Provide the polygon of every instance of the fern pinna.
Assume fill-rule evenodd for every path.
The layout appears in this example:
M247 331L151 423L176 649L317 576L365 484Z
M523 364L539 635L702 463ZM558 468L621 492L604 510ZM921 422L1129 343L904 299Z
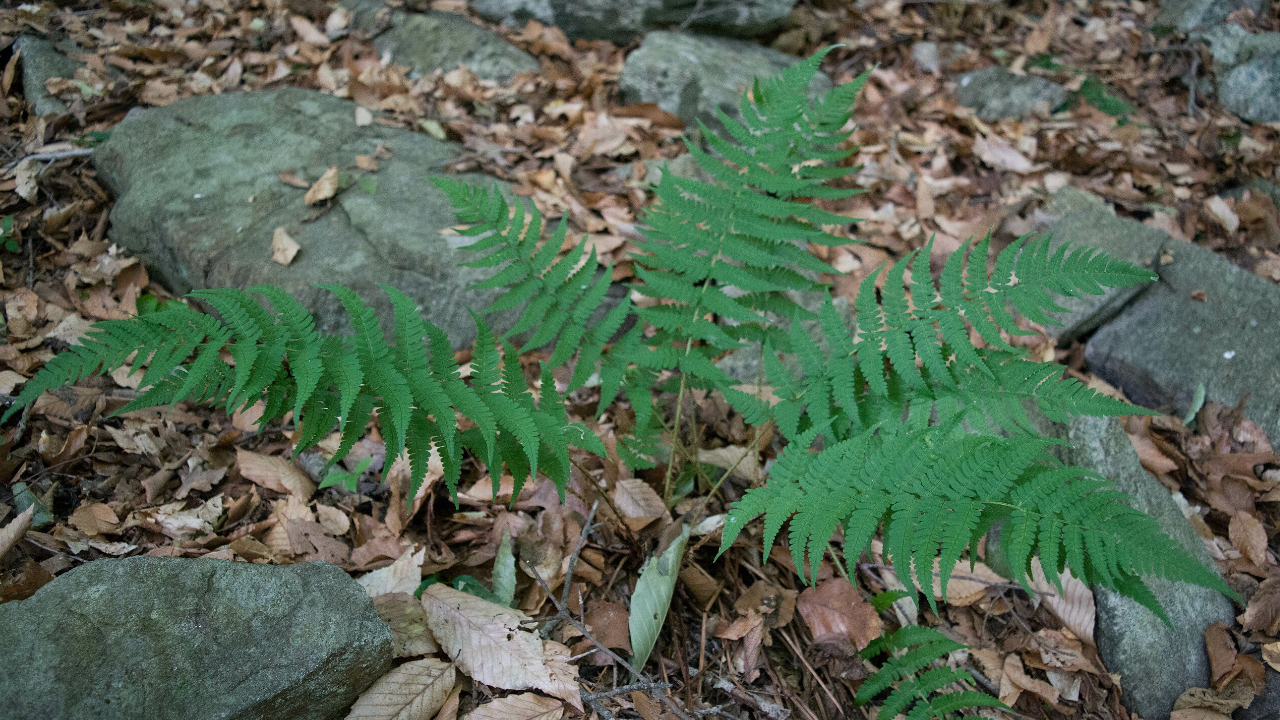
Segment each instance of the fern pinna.
M395 288L385 288L394 309L392 341L388 342L373 309L347 287L331 286L351 318L351 337L319 333L311 316L293 297L273 286L257 286L247 292L231 289L203 290L191 294L218 312L217 318L176 302L157 312L126 320L99 322L81 342L53 359L24 388L3 419L29 405L45 391L113 370L131 361L134 371L146 365L139 395L117 413L188 400L225 409L228 414L263 401L262 426L291 411L298 426L295 454L314 446L337 426L342 442L329 461L330 467L347 455L375 414L391 459L406 451L411 465L411 498L426 476L429 458L438 453L450 492L456 491L464 448L485 461L496 492L503 466L514 476L517 488L541 470L563 490L569 471L570 446L604 452L598 438L579 423L570 423L553 381L544 373L540 401L533 400L515 349L495 339L485 323L479 320L470 384L461 379L450 343L443 331L422 318L415 303ZM457 415L467 418L474 427L459 432Z

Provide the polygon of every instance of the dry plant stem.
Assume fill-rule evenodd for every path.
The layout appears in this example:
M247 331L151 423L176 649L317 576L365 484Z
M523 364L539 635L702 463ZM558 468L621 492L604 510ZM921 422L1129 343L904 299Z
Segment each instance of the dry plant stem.
M676 399L676 408L672 433L672 446L667 468L664 478L664 488L663 499L665 504L670 506L671 500L671 481L678 450L681 443L680 427L683 405L683 396L686 386L686 375L681 372L681 380ZM691 340L686 347L686 355L691 345Z
M73 149L51 152L36 153L25 156L4 166L4 170L8 170L27 160L36 161L54 161L69 158L81 157L92 155L94 151L92 148L73 148Z
M568 610L569 593L572 583L572 579L578 558L584 546L592 528L592 523L599 504L598 499L593 504L586 519L578 541L573 552L570 556L565 578L562 585L561 599L557 603L549 587L538 578L544 589L556 605L559 613L544 624L541 633L544 638L548 637L561 620L571 619Z
M595 700L607 698L629 693L633 691L648 691L668 689L671 687L671 683L659 682L640 682L623 686L606 691L584 695L584 699L591 699Z
M781 635L787 644L804 666L810 673L836 708L840 708L842 716L845 714L842 706L828 686L821 678L805 657L798 644L785 629L779 628Z

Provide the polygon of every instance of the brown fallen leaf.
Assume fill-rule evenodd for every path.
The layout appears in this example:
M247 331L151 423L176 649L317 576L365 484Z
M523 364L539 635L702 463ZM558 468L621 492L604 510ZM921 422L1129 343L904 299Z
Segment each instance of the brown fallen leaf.
M1095 644L1094 635L1096 615L1096 607L1093 593L1089 586L1066 571L1059 576L1058 580L1062 587L1061 591L1046 578L1039 559L1035 558L1032 562L1032 589L1038 593L1042 600L1077 638L1091 645Z
M1262 645L1261 650L1262 659L1273 670L1280 672L1280 642L1275 642Z
M376 612L390 627L392 634L394 657L412 657L437 653L439 648L428 626L426 613L420 601L411 594L396 592L374 596L373 601Z
M179 489L174 494L174 499L185 499L192 490L204 492L211 491L215 485L225 477L227 467L212 469L194 470L185 468L178 471L181 482Z
M1034 168L1033 164L1026 156L997 136L993 135L989 137L980 135L974 139L973 152L986 164L995 169L1023 173L1031 172Z
M1232 639L1228 628L1220 622L1214 622L1207 627L1204 632L1206 649L1210 664L1210 682L1215 686L1221 687L1220 683L1226 679L1233 667L1237 656L1237 649L1235 643Z
M32 504L0 530L0 559L26 534L30 527L36 504Z
M1274 637L1280 634L1280 578L1269 578L1260 584L1250 599L1247 607L1240 619L1243 628L1246 632L1255 631L1261 631L1269 636Z
M308 190L304 197L304 203L309 206L331 198L338 192L338 167L334 165L327 169L322 175Z
M401 664L379 679L358 698L347 716L347 720L422 720L431 716L441 708L452 691L456 676L454 665L431 657Z
M612 649L623 650L628 653L632 652L630 641L629 618L628 609L620 604L598 599L593 599L588 602L584 620L591 630L593 636L604 646Z
M540 639L535 633L525 629L531 621L525 613L493 603L440 583L429 586L420 597L428 616L428 623L437 641L462 672L484 684L509 690L538 689L566 701L581 712L581 699L577 683L577 669L567 663L569 652L564 646Z
M404 552L389 566L373 571L357 579L357 583L363 586L370 597L391 593L414 593L422 580L421 568L425 557L426 550L424 546L415 552Z
M274 230L271 244L272 254L272 261L282 265L289 266L300 250L300 245L288 234L284 227L278 227Z
M116 533L119 529L120 521L114 510L109 506L103 503L94 503L80 506L73 512L68 521L72 526L89 536L96 536L106 533Z
M434 720L457 720L457 715L460 704L461 686L457 684L435 717Z
M310 498L315 491L315 485L307 473L285 458L265 455L237 448L236 459L241 475L258 485L277 492L296 495L305 500Z
M563 717L564 707L561 701L532 693L521 693L500 698L479 707L466 715L464 720L559 720Z
M298 15L290 15L289 20L290 24L301 40L307 43L321 47L328 47L331 41L327 36L312 23L308 20Z
M669 512L662 499L644 480L636 478L618 480L612 495L614 503L623 517L623 521L633 532L637 532L661 517L669 517Z
M863 649L882 632L881 619L872 606L866 602L848 580L841 578L832 578L815 587L806 588L798 598L796 606L812 633L815 643L851 643L857 651Z
M295 169L289 169L281 170L278 174L279 179L283 182L291 186L302 189L307 189L311 186L307 181L301 178L297 175Z
M1022 692L1027 691L1052 704L1056 704L1061 692L1050 684L1027 675L1020 658L1016 653L1011 653L1005 657L1003 668L1003 676L1001 680L999 694L1001 701L1012 707L1017 701Z

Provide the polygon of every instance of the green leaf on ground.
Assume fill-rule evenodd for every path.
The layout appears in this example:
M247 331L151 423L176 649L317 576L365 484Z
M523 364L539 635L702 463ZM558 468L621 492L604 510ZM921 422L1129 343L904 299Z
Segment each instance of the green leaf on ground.
M632 665L638 670L643 668L660 634L670 604L690 533L687 525L662 555L648 559L642 569L634 592L631 598L631 609L629 621L630 637L633 650Z

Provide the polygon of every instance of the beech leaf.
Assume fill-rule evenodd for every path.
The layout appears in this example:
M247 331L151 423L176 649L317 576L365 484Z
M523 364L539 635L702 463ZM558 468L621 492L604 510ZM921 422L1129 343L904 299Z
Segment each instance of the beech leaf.
M643 668L659 636L667 614L689 536L689 529L687 525L662 555L649 558L643 567L631 600L629 626L633 651L632 665L638 670Z
M432 717L445 703L452 691L456 676L454 665L432 658L407 662L397 667L379 679L357 699L346 720L425 720Z
M523 693L499 698L476 709L465 716L464 720L559 720L563 716L564 708L561 701L531 693Z

